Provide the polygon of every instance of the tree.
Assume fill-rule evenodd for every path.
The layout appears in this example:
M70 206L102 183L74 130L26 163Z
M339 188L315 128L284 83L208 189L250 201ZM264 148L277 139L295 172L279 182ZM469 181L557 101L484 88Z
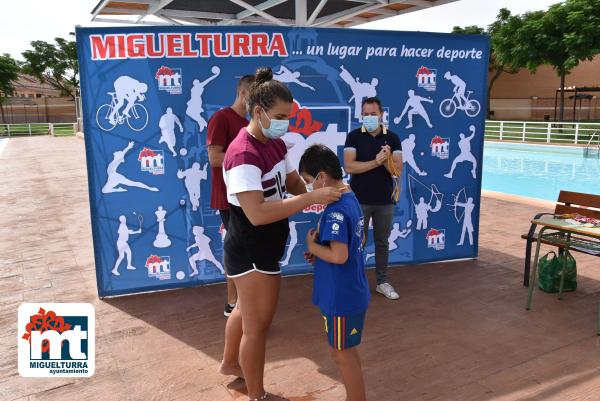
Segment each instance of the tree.
M600 0L567 0L563 3L552 5L547 12L538 11L524 14L520 26L514 30L513 53L518 59L524 61L529 71L534 72L540 64L552 65L560 79L559 121L564 121L564 104L565 96L564 92L566 76L584 60L592 60L594 56L600 52Z
M491 110L490 103L491 93L495 83L502 73L508 73L513 74L517 72L521 66L515 63L514 59L504 54L507 50L504 45L505 41L502 35L509 30L504 28L508 25L512 15L508 9L504 8L500 10L496 20L485 29L478 26L467 26L463 28L456 26L453 29L453 33L464 34L477 34L490 36L491 41L490 46L489 69L491 77L488 84L487 115L489 119Z
M14 83L18 78L18 74L20 70L17 62L8 54L0 55L0 113L3 124L5 121L4 110L2 105L6 102L6 99L14 94Z
M31 42L32 50L28 50L22 53L25 60L23 67L23 71L38 78L41 81L46 82L61 91L63 95L67 95L75 99L76 90L79 85L79 70L77 58L76 42L67 40L62 38L56 38L54 44L43 41L35 41Z

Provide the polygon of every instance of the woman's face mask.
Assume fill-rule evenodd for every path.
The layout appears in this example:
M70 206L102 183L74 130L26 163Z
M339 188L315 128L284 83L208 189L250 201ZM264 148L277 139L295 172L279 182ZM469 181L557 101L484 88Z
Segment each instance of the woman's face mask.
M285 135L288 131L289 124L289 120L278 120L269 118L265 110L262 110L264 114L270 122L270 126L268 128L264 128L260 119L258 120L264 135L268 138L272 139L276 139L280 138Z
M363 124L364 126L368 132L372 132L376 130L379 126L379 116L368 115L363 117Z

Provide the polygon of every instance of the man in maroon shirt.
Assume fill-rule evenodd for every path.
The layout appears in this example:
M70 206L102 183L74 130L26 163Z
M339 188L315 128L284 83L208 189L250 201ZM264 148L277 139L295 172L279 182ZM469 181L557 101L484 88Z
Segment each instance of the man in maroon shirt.
M250 87L254 81L254 75L245 75L238 82L236 90L236 98L233 104L220 110L213 115L208 123L207 146L212 175L211 200L211 208L218 210L225 230L229 230L229 209L225 184L223 178L222 165L226 150L242 128L248 126L246 103ZM227 279L227 302L224 312L225 316L229 316L237 301L237 292L232 280Z

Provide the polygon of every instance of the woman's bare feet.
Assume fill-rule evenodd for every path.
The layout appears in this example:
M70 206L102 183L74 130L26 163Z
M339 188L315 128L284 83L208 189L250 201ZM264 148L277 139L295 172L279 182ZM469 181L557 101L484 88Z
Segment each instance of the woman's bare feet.
M227 365L223 363L225 362L221 362L221 363L218 370L221 374L225 375L229 375L236 376L240 378L244 377L241 367L237 364L233 365Z

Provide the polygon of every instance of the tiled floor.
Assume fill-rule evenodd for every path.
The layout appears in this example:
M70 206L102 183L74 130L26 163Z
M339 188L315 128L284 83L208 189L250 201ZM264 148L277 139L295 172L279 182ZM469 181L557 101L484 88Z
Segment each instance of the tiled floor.
M243 400L244 383L215 373L221 356L225 321L222 315L224 289L221 285L102 300L97 299L91 241L83 140L76 138L37 137L10 140L0 159L0 372L0 400ZM577 255L580 288L562 301L537 291L532 312L525 312L526 289L522 286L523 242L518 236L528 228L528 220L540 207L484 197L482 208L479 260L474 261L393 268L390 279L402 296L396 303L374 295L367 319L367 328L361 348L369 400L396 401L600 400L600 338L595 335L596 304L600 290L600 259ZM265 379L268 390L294 401L344 400L345 392L326 350L319 314L310 303L311 276L284 278L278 312L270 334ZM96 375L87 379L25 379L17 374L16 314L18 305L24 301L89 302L95 306L97 315Z

